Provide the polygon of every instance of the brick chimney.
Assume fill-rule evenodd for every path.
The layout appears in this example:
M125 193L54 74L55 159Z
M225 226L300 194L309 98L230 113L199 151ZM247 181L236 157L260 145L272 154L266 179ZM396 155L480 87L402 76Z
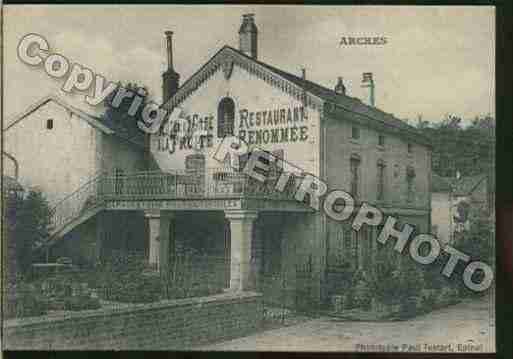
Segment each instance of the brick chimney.
M374 92L375 88L373 79L373 75L371 72L367 72L363 74L361 86L363 88L369 88L368 98L363 102L365 102L369 105L373 107L375 107L375 103Z
M346 95L346 88L343 83L343 77L338 76L338 81L334 89L334 91L338 94Z
M257 44L258 30L254 21L254 14L244 14L242 18L242 23L239 30L239 50L252 58L257 59Z
M165 31L166 41L167 65L167 70L162 74L163 80L162 86L163 90L162 99L163 103L165 103L177 92L179 85L179 81L180 75L174 71L173 60L172 43L172 39L173 31Z

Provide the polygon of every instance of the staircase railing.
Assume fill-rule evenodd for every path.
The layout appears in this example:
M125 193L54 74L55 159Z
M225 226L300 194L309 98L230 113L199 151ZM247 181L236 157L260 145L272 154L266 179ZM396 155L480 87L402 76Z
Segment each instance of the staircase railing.
M97 207L103 203L102 199L99 195L99 190L103 174L98 174L92 179L73 192L62 199L53 206L51 210L52 215L51 219L52 229L53 234L68 224L82 215L87 210Z

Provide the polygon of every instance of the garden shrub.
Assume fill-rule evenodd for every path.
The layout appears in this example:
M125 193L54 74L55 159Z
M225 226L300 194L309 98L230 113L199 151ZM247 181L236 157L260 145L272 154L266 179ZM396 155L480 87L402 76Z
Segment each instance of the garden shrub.
M139 272L127 271L126 273L114 272L107 272L100 282L98 294L101 298L106 300L133 303L144 303L158 301L161 297L161 281L159 277L149 276Z
M389 305L394 303L397 299L397 293L399 290L400 281L398 268L396 260L390 260L389 255L384 250L376 252L375 263L368 276L371 287L371 289L374 299L381 304Z
M438 307L442 307L450 305L455 304L459 301L459 297L457 289L449 287L444 287L438 292L437 301L437 305Z
M418 302L418 298L420 297L414 296L409 296L407 297L401 297L400 302L399 317L402 318L407 319L405 318L410 318L418 314Z
M438 301L437 290L429 289L425 289L421 291L422 300L421 303L422 309L424 312L428 312L432 310L437 308Z
M162 288L160 276L153 276L145 273L147 266L143 256L130 254L117 253L105 259L97 266L96 271L95 280L99 297L105 300L132 303L145 303L157 301L161 299Z
M361 278L356 284L353 294L353 298L354 304L358 307L365 309L369 309L370 307L372 295L370 286L365 278Z
M15 308L14 313L15 317L23 317L38 316L43 315L47 313L47 304L43 297L39 293L36 288L32 285L24 283L21 283L17 285L14 301Z
M163 296L168 299L178 299L190 297L208 296L222 292L224 280L222 284L219 280L217 271L218 265L215 258L213 258L192 248L184 248L180 255L176 256L171 269L169 278L164 282L163 289Z
M63 273L50 277L37 280L32 283L33 286L44 300L47 310L76 310L95 309L100 307L100 303L98 299L92 297L92 291L83 279L81 274L73 272Z

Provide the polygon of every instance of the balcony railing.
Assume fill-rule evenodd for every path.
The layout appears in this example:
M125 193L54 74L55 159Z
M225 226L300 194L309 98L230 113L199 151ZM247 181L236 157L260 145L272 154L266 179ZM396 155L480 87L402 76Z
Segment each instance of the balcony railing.
M278 199L293 199L292 195L300 180L296 177L292 176L284 192L278 192L274 187L279 177L279 174L268 176L266 181L262 183L241 172L236 171L230 168L209 168L202 170L185 170L165 172L142 172L113 176L103 176L99 188L99 197L105 200L170 199L205 198L228 198L248 197Z
M209 168L209 169L194 171L188 170L165 172L139 172L114 176L103 174L98 175L70 194L57 203L51 210L52 236L80 217L92 210L100 208L106 201L113 200L182 199L193 198L205 199L214 198L250 198L292 200L301 178L291 175L284 192L278 192L274 187L279 177L279 173L271 176L263 183L252 178L241 172L228 168Z

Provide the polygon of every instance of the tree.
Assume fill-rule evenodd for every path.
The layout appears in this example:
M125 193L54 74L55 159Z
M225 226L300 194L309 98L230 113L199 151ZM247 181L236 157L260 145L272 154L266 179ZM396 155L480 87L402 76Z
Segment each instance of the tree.
M489 115L476 117L468 127L462 127L462 118L454 115L447 115L445 119L440 122L434 123L420 119L417 124L417 130L431 140L433 148L432 157L432 168L434 172L441 176L448 177L455 177L457 170L464 176L471 176L489 171L489 166L493 159L493 149L495 145L495 119Z
M493 246L495 235L494 221L485 208L477 207L469 207L467 211L467 218L469 222L469 227L460 232L456 233L455 239L458 247L471 257L471 261L476 260L483 261L489 264L493 258Z
M16 251L16 260L20 274L27 274L32 264L32 255L33 249L36 244L43 243L49 237L51 221L51 212L48 203L40 191L30 191L26 197L11 197L6 205L7 209L6 213L8 222L12 224L10 231L10 238L14 238Z
M456 248L469 256L470 258L469 262L476 261L484 262L494 268L494 257L495 227L494 220L489 214L485 208L477 207L470 207L468 213L468 219L470 224L467 228L460 232L455 234ZM474 293L460 285L464 293L469 294ZM463 269L463 265L456 268L460 276ZM479 282L483 273L480 273L474 280Z

